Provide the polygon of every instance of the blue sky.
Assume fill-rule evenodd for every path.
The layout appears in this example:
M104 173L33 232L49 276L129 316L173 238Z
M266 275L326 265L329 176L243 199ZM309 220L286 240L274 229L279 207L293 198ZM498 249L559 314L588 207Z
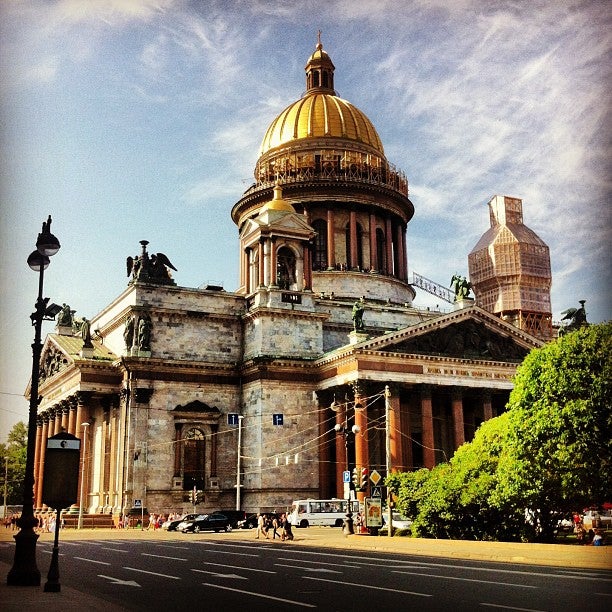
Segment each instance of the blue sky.
M0 442L15 421L27 419L27 404L22 395L30 377L33 330L29 319L37 293L37 276L25 265L43 221L53 215L52 231L63 243L45 275L45 295L90 318L126 288L125 258L139 252L139 240L149 239L151 252L164 251L178 270L174 275L178 285L192 287L214 280L234 291L238 280L238 233L229 216L232 206L251 183L260 142L271 120L305 91L304 66L321 28L323 45L334 61L336 91L367 114L380 133L388 159L406 173L416 213L408 228L408 268L447 286L453 273L467 274L467 255L489 225L486 203L494 193L522 198L525 223L551 246L553 317L585 298L590 322L610 319L610 110L612 10L606 1L364 0L215 0L12 0L0 6L1 150ZM415 306L436 303L419 291Z

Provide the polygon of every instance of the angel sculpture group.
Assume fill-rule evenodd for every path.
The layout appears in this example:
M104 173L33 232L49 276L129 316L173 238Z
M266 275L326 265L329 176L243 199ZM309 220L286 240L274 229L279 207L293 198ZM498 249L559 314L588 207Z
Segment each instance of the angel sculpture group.
M142 253L134 257L127 257L126 264L127 272L127 276L132 278L132 281L139 281L160 284L175 284L168 269L176 270L166 255L162 253L153 254L149 255L146 249L148 242L144 240L139 242L142 246Z
M472 288L471 284L465 277L454 274L451 280L451 289L453 289L455 294L455 302L460 301L469 297L470 292Z

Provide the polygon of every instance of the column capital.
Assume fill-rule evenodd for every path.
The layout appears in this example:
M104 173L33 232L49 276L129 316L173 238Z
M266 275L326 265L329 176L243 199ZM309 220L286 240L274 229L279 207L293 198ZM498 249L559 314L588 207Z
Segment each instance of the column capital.
M423 398L427 398L431 399L433 391L433 386L428 384L421 384L419 390L422 399Z
M451 397L453 401L459 400L463 400L464 391L463 387L457 386L455 386L451 388Z
M82 405L88 403L91 399L93 396L93 392L89 391L78 391L73 395L75 396L78 403Z

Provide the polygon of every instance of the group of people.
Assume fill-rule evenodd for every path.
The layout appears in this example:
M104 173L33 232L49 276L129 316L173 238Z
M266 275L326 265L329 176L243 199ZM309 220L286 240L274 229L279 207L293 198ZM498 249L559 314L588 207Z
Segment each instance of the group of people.
M147 530L155 530L160 529L165 521L168 520L165 516L166 515L153 513L149 515L149 520Z
M51 533L55 532L56 522L57 518L55 512L37 512L33 515L37 522L37 523L34 529L38 533ZM5 527L8 528L16 529L18 517L20 516L15 514L8 518L8 525L5 519ZM59 527L64 528L64 521L62 516L62 521Z
M256 539L262 538L275 540L277 537L282 541L294 539L292 527L285 512L279 515L274 513L270 514L262 513L258 513L257 518L257 528Z
M12 514L5 517L3 522L6 529L10 529L15 530L16 528L16 523L19 516L18 514Z
M577 512L573 517L574 527L574 531L578 544L586 545L601 546L605 545L603 531L597 528L586 530L581 517Z

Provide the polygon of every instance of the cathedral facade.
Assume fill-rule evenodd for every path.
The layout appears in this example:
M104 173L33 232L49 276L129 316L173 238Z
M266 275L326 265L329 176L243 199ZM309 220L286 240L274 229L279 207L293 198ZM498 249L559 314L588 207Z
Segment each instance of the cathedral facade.
M217 286L189 288L175 284L170 259L142 240L139 256L128 259L129 282L124 292L87 323L93 332L87 344L71 312L46 339L40 366L40 396L35 463L35 507L43 508L42 483L46 439L63 429L83 439L81 488L85 512L124 515L139 501L153 513L191 510L190 492L200 491L199 511L238 507L250 511L286 508L294 499L344 497L343 473L356 467L379 471L428 468L448 459L482 422L504 410L518 363L542 340L470 299L457 299L450 314L413 308L415 290L409 282L406 228L414 213L405 175L388 160L372 122L359 109L334 93L334 64L319 42L306 64L306 94L283 110L265 131L251 186L230 210L238 229L240 284L234 293Z

